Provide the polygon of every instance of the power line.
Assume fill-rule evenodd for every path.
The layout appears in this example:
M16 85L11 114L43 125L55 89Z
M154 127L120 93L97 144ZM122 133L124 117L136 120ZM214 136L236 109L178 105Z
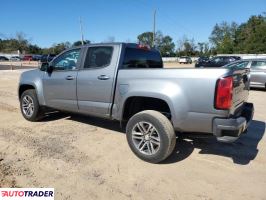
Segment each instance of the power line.
M190 35L190 37L195 38L195 32L191 30L191 29L187 27L177 19L173 17L167 13L162 13L164 14L156 17L160 17L156 20L159 21L158 19L160 18L160 21L164 21L163 22L168 28L167 27L168 31L170 28L174 33L178 33L179 31L176 30L183 30L183 32L187 32L188 35ZM138 0L142 3L140 3L136 5L136 1L132 1L130 5L132 6L132 5L140 10L146 10L150 7L150 3L149 3L146 1ZM141 6L142 8L142 9L140 8Z
M81 16L79 22L80 20L80 26L81 38L81 42L83 46L84 44L84 39L83 26L81 18Z
M153 47L155 47L155 43L156 33L156 9L154 10L153 21Z

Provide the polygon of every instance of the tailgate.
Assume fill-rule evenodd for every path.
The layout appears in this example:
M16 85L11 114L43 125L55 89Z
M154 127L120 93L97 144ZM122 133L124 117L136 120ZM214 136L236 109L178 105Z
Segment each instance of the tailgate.
M230 114L236 115L240 115L240 113L242 110L243 104L247 101L249 93L249 86L250 82L249 77L249 69L235 70L232 69L233 77L233 89L232 106L230 110Z

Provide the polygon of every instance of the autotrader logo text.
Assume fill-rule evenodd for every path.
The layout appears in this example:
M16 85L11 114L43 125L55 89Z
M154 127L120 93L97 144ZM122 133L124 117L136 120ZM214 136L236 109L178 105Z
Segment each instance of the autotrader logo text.
M6 200L4 199L13 200L22 200L20 199L27 200L27 199L34 200L36 199L41 200L54 200L54 189L52 188L0 188L0 200Z

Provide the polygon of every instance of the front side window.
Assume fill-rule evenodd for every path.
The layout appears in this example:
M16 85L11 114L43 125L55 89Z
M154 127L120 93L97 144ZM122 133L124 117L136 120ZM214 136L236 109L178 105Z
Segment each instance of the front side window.
M111 62L112 55L113 51L113 47L107 46L103 46L99 47L89 47L88 51L87 52L84 68L96 68L108 66Z
M54 69L57 70L75 70L77 67L77 63L80 56L80 53L81 49L73 49L75 50L71 50L64 53L57 58L56 59L53 63L54 65Z

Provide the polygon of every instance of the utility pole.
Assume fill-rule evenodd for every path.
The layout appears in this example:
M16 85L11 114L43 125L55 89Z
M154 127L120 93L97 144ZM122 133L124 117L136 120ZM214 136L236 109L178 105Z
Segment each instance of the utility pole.
M155 43L156 33L156 9L154 10L153 19L153 47L155 47Z
M84 38L83 27L81 17L80 18L80 26L81 38L81 42L83 46L84 44Z

